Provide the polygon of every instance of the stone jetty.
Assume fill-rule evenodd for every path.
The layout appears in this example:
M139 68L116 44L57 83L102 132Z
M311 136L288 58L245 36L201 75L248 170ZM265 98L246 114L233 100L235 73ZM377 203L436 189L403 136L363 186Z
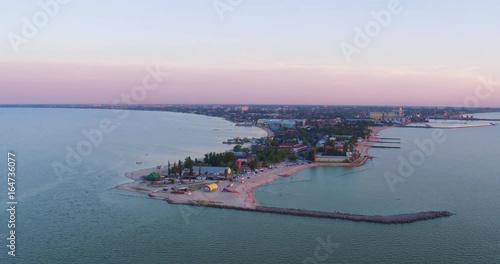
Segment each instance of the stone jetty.
M380 215L366 215L334 212L307 210L303 209L283 208L260 206L253 208L238 207L214 203L198 201L176 202L169 199L165 199L172 204L180 204L194 206L199 206L212 208L227 209L243 211L289 215L307 217L326 218L344 220L359 222L366 222L384 224L404 224L452 216L452 213L445 211L429 211L412 213L391 215L384 216Z

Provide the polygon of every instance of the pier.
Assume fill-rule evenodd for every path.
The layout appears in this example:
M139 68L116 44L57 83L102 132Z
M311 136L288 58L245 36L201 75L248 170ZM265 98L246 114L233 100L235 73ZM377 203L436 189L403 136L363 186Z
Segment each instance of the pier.
M301 209L269 207L263 206L258 206L254 208L249 208L225 205L207 202L198 202L194 201L182 202L175 202L169 199L165 200L171 204L179 204L193 206L235 210L253 212L267 213L287 215L307 217L324 218L343 220L358 222L365 222L383 224L406 224L416 222L452 216L452 213L445 211L429 211L413 213L383 216L379 215L369 215L353 214L336 212L318 211Z
M372 148L384 148L395 149L399 149L402 147L396 146L374 146L376 145L372 146Z
M402 140L400 138L386 137L375 137L382 140Z

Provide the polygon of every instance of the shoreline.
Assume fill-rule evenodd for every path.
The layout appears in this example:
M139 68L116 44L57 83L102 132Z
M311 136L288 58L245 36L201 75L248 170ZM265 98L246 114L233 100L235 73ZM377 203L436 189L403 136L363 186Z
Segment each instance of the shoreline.
M254 125L254 127L255 127L259 128L263 130L267 133L267 137L274 137L274 132L267 127L263 126Z
M254 176L246 176L243 183L225 181L219 183L219 190L214 192L208 193L197 190L192 192L191 195L181 195L163 191L163 188L169 188L177 186L172 184L153 186L140 180L141 176L146 175L154 171L158 171L157 167L143 169L125 173L125 177L134 180L134 182L126 183L115 187L115 189L131 191L148 195L155 191L154 196L165 199L177 204L188 204L194 201L204 201L207 203L213 203L244 208L255 208L259 206L255 198L255 189L266 184L273 182L283 177L289 177L303 170L318 167L356 167L363 166L370 157L368 152L370 147L379 141L378 134L382 131L391 127L383 126L385 127L371 127L372 132L369 141L359 142L357 148L360 153L360 157L355 161L351 163L314 163L289 166L285 166L281 163L277 168L269 169L265 169L265 171ZM203 181L199 180L195 183L189 184L185 184L182 186L192 186L211 183L216 181ZM224 188L229 188L234 192L220 192ZM233 183L232 187L225 186Z
M255 189L284 177L289 177L303 170L311 168L332 166L341 167L354 167L363 166L370 157L368 151L373 145L381 140L378 135L382 131L391 127L371 127L372 132L369 140L358 143L357 149L360 153L359 159L351 163L315 163L287 166L281 164L272 169L267 169L255 176L244 177L244 182L216 181L220 188L213 192L204 192L200 189L184 194L177 194L167 191L163 191L163 187L169 189L176 185L170 184L153 186L141 180L141 177L159 169L156 167L125 173L125 177L135 181L119 185L114 189L139 193L167 201L169 204L194 206L243 211L266 213L308 217L323 218L382 224L404 224L452 216L449 211L431 211L399 214L393 215L368 215L321 211L287 208L266 207L258 204L255 198ZM182 184L184 186L193 187L216 182L199 180L195 183ZM225 188L230 188L232 192L221 192Z

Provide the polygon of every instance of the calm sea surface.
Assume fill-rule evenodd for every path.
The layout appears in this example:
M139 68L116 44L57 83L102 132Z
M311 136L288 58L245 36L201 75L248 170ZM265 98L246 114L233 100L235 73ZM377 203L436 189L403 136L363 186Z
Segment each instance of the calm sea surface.
M132 193L109 189L128 180L122 174L127 171L150 167L189 156L200 157L207 151L224 151L228 146L221 144L226 138L264 136L264 131L254 128L237 127L222 119L195 115L159 112L131 112L122 120L118 113L108 110L34 109L0 109L0 152L4 158L0 158L1 203L6 209L6 152L14 150L18 162L17 191L18 198L16 230L17 245L15 258L7 256L7 211L2 210L0 216L0 237L5 245L0 247L0 263L500 263L500 126L443 130L444 142L433 142L435 147L423 153L414 141L428 142L432 140L433 129L392 128L382 132L380 136L401 138L401 149L371 149L370 154L376 157L361 168L316 168L302 171L290 178L284 178L256 190L257 200L266 205L369 214L389 214L433 210L447 210L454 213L453 217L404 225L384 225L202 208L170 205L161 201L120 195ZM89 149L85 132L99 127L99 122L109 119L117 126L111 133L103 135L103 141ZM66 161L69 154L79 149L87 154ZM400 181L390 185L384 175L395 175ZM406 160L411 167L402 174L397 169ZM71 168L65 171L60 166L57 174L53 167L55 163ZM496 112L483 117L500 118Z

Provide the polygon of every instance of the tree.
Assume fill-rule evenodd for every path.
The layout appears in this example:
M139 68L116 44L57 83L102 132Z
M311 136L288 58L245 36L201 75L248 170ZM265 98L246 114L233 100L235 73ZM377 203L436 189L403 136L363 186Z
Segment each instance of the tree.
M306 159L311 161L315 161L316 157L316 148L311 148L311 150L309 151L307 156Z
M239 169L238 163L236 162L231 162L228 164L233 173L237 173Z
M248 165L251 170L255 170L257 167L258 169L259 163L257 159L252 159L248 164Z
M294 153L292 153L288 155L288 159L291 161L296 161L297 159L297 155Z
M236 145L233 149L233 151L238 152L242 151L242 146L240 145Z
M185 160L184 164L184 168L191 169L194 167L194 161L190 158L192 157L186 157Z
M182 176L183 167L182 162L180 159L178 162L178 166L177 166L178 168L177 169L179 174Z
M173 175L176 176L178 171L177 165L175 162L172 169L171 168L171 173L175 174Z

